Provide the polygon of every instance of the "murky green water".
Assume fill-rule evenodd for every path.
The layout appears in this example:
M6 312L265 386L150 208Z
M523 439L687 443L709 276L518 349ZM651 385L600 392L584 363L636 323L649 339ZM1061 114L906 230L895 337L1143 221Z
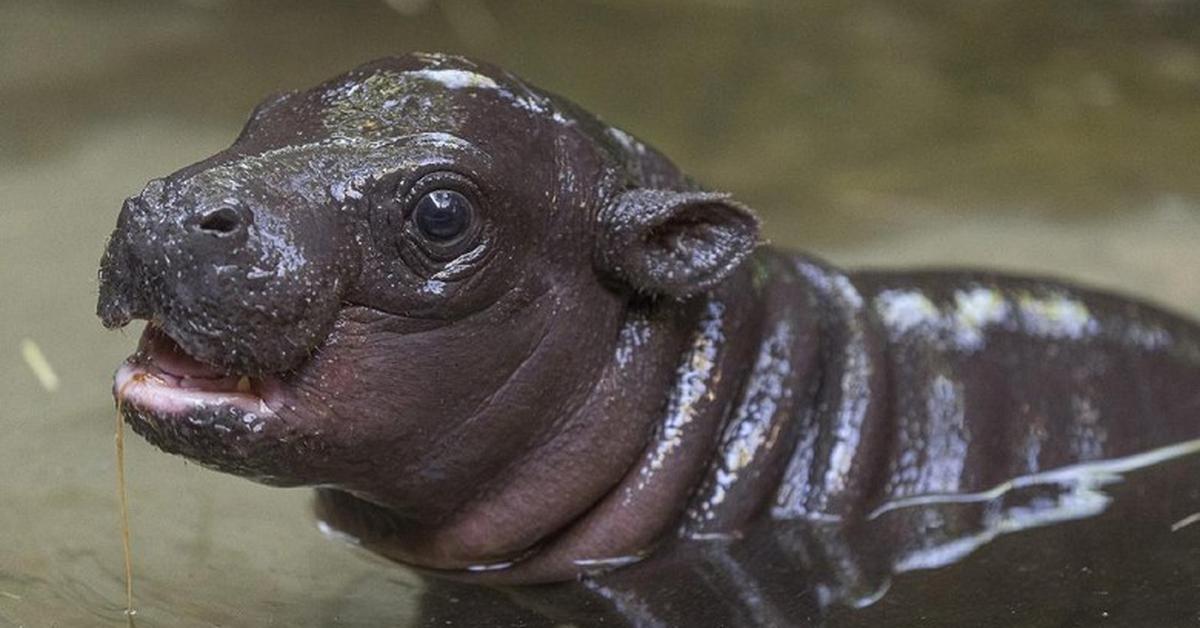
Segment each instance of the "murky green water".
M659 146L711 186L733 192L763 213L771 239L851 265L971 264L1067 276L1141 296L1200 316L1200 12L1200 4L1177 2L753 2L739 0L570 2L457 0L338 3L294 2L25 3L0 1L0 508L0 626L122 625L122 579L114 478L110 373L134 344L135 332L105 333L93 316L96 261L123 199L147 180L210 154L231 141L252 105L268 92L308 85L369 58L416 49L468 53L506 65L538 84L562 93ZM421 586L408 572L322 539L308 514L308 492L266 488L190 466L130 438L128 457L140 626L402 626ZM37 352L43 355L56 378L36 377Z

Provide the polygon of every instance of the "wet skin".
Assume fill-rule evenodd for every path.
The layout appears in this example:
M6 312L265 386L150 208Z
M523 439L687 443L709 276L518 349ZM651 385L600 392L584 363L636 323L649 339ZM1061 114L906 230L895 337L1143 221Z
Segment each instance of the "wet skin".
M117 373L115 387L132 428L163 450L270 485L316 485L321 524L381 554L446 580L502 587L548 618L642 624L805 625L822 620L847 625L909 599L931 604L908 574L962 572L956 596L936 599L952 621L1000 610L968 600L1011 571L1011 590L1080 556L1094 572L1124 556L1110 542L1131 530L1173 530L1169 542L1194 553L1199 526L1172 527L1200 509L1200 328L1154 307L1057 282L976 272L848 273L809 257L760 246L755 215L726 195L704 191L656 151L565 101L486 64L436 54L377 60L307 91L276 95L259 106L232 147L149 185L126 202L101 264L98 313L107 327L149 320L139 350ZM1093 545L1046 562L987 563L995 547L1080 524ZM1126 502L1113 496L1126 478L1147 478ZM427 617L442 617L438 586L431 588ZM1194 559L1171 576L1200 582Z

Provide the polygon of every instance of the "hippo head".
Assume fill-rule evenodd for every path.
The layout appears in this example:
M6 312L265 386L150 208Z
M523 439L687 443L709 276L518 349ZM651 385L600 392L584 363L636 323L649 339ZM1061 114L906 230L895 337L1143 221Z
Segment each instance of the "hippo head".
M148 321L137 352L118 370L114 389L127 421L154 445L211 467L271 484L334 487L416 521L436 522L562 422L607 365L631 302L685 301L722 281L757 244L755 217L723 195L701 191L657 152L556 97L534 89L502 70L456 57L418 54L372 62L307 91L277 95L260 104L231 148L151 183L125 203L101 264L98 314L110 329L140 318Z

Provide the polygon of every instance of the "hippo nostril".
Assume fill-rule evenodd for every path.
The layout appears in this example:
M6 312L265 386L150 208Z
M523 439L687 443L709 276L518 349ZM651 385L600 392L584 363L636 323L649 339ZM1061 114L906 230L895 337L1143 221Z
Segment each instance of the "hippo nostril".
M202 217L197 226L200 230L220 235L232 233L242 228L243 224L243 215L234 208L225 206L215 209Z

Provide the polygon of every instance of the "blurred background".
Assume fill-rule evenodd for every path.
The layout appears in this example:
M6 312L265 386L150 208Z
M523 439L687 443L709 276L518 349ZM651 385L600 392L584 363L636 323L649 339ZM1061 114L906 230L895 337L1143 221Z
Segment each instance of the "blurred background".
M971 265L1061 276L1145 298L1200 317L1200 3L1163 0L1059 2L992 0L958 1L520 0L0 2L0 627L120 625L123 591L113 458L112 371L135 344L138 330L105 332L94 317L96 263L123 199L145 183L230 144L253 105L271 91L305 87L374 57L415 50L456 52L490 60L573 100L658 147L712 188L730 191L763 214L769 239L849 266ZM140 626L403 626L421 586L409 573L319 536L308 510L308 491L265 488L191 466L130 437L128 467Z

